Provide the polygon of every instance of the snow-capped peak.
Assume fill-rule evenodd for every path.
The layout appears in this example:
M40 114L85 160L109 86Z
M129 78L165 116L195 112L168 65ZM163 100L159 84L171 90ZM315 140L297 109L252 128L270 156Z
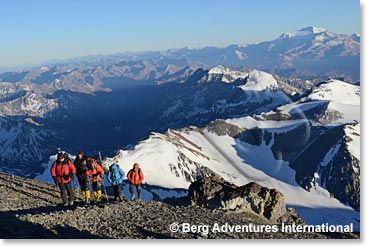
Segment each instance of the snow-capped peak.
M209 74L221 74L225 73L229 71L229 68L227 68L222 65L217 65L219 66L213 67L213 68L209 70Z
M246 84L240 86L241 89L251 91L274 90L278 88L278 84L272 75L262 71L254 70L249 73L244 72L235 70L219 65L209 70L207 80L205 81L220 81L226 83L231 83L237 80L243 80L247 78Z
M235 81L235 80L242 79L246 78L248 75L247 73L235 70L225 67L223 65L219 65L209 70L208 75L208 80L210 81L217 78L219 80L226 83L231 83Z
M278 84L277 82L271 74L262 71L254 70L249 73L247 83L239 87L243 89L244 90L259 91L266 90L274 90L278 88Z
M324 32L328 31L324 28L322 28L311 26L307 26L309 27L305 27L298 30L300 32L309 32L315 34Z
M327 30L323 28L313 27L314 26L309 26L300 29L294 32L288 32L284 33L279 37L282 38L291 38L304 36L309 35L313 35L326 32Z

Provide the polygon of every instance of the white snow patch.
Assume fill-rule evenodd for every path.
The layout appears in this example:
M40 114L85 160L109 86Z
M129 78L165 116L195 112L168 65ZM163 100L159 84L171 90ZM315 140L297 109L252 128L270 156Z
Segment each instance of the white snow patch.
M341 104L356 105L360 106L360 86L355 85L351 84L338 80L332 80L325 84L320 85L318 88L314 89L312 93L307 97L314 100L324 100L337 102Z
M235 53L236 55L241 61L249 57L244 53L238 50L235 50Z
M176 147L172 143L165 141L160 137L155 137L153 136L137 145L134 150L120 150L120 158L118 161L119 166L126 172L132 168L134 163L139 163L141 169L145 175L144 183L160 186L166 188L176 188L187 189L190 183L186 181L182 175L178 177L171 172L170 164L177 166L178 159Z
M211 80L215 77L217 76L221 76L221 81L225 83L231 83L239 79L245 79L248 75L247 73L227 68L221 65L219 65L209 70L208 74L209 76L208 80L210 81Z
M340 148L341 144L342 143L338 143L329 150L324 157L324 158L320 163L321 166L327 166L334 157L338 152Z
M278 86L277 82L272 75L262 71L254 70L249 73L249 76L248 81L245 85L239 86L244 90L260 91L265 90L274 90L278 88Z
M291 115L292 114L303 112L307 111L313 108L320 106L320 104L324 104L326 102L322 101L311 101L309 102L299 102L287 104L278 108L278 109L282 111L282 113Z
M300 29L294 32L287 32L282 34L281 37L281 38L288 37L286 38L302 37L307 35L316 34L322 33L327 31L326 29L322 28L315 27L311 26Z
M359 160L360 160L360 152L361 148L360 137L360 123L357 124L353 126L348 125L346 127L345 125L345 129L346 135L352 140L349 142L347 142L347 147L350 152L353 156Z
M331 123L338 124L344 124L349 123L360 122L360 106L358 105L354 105L344 104L337 102L331 101L328 106L327 111L328 113L329 111L334 112L332 111L340 112L342 117L338 119L336 119Z
M241 128L251 129L256 127L261 128L272 128L273 130L284 131L289 130L289 128L287 129L283 127L290 127L294 128L302 124L304 124L308 122L308 120L306 119L291 120L285 121L263 121L259 120L259 121L250 116L247 116L247 117L228 119L226 122L237 126Z

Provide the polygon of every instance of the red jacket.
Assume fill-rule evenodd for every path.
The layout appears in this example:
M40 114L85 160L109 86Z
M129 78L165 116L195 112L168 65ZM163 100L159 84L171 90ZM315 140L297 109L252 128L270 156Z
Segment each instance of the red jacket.
M127 177L130 183L137 185L138 184L142 183L143 179L144 181L144 176L142 172L139 167L139 164L135 163L132 169L128 172ZM137 170L136 172L134 169L134 167Z
M61 163L57 161L56 161L53 163L50 172L51 170L51 175L56 178L57 183L67 183L71 181L72 180L70 176L71 173L74 174L76 173L76 169L72 162L69 160L65 160L65 161Z

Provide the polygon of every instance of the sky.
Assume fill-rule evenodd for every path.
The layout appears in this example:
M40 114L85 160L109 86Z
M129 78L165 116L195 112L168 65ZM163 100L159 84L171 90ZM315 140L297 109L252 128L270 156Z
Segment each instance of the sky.
M360 33L360 0L220 0L77 0L0 0L0 67L12 67L38 64L48 60L69 58L88 55L111 54L128 51L161 50L185 47L193 48L208 46L227 46L231 44L249 44L276 39L281 33L295 31L306 26L322 27L334 32L347 34Z

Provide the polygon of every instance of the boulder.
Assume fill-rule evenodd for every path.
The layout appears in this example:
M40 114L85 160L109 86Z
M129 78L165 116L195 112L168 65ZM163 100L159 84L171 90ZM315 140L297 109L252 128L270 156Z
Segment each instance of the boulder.
M244 208L251 210L260 215L262 215L266 218L270 220L275 220L283 216L286 212L286 207L285 200L283 194L275 189L270 189L266 187L260 185L254 182L249 183L249 184L239 187L228 194L226 198L221 203L223 208L228 209Z
M245 209L250 210L270 220L276 220L285 215L287 211L285 201L283 194L275 189L270 189L253 182L240 187L239 187L227 182L217 175L213 173L208 177L204 177L192 183L189 188L188 198L190 199L191 203L203 207L212 208L210 209L218 208L234 210L235 209Z
M214 173L211 173L209 176L201 178L196 181L191 183L189 187L188 197L192 203L190 204L195 204L204 207L217 208L221 206L221 202L229 192L234 191L237 187L227 182L222 178Z

